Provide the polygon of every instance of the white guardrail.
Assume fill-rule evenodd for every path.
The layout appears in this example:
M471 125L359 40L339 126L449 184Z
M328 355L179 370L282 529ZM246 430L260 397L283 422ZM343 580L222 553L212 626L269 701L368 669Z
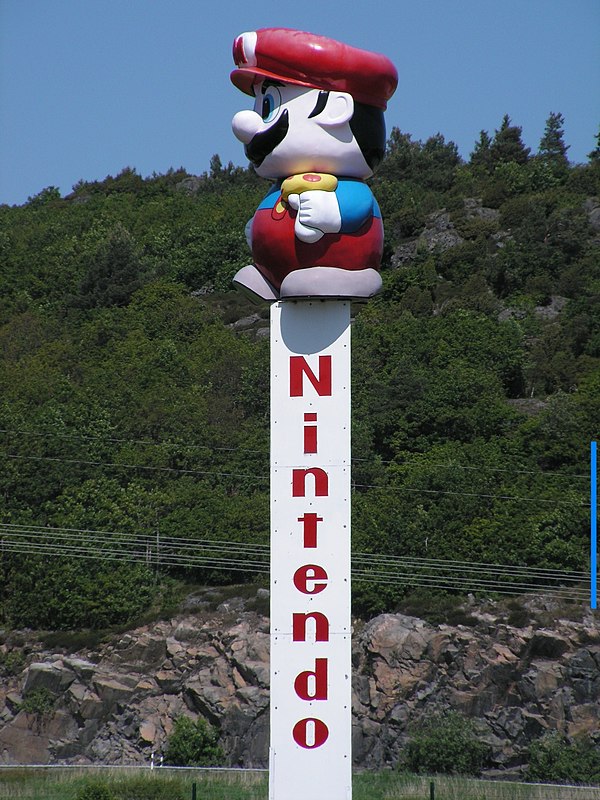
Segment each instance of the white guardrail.
M25 769L96 770L101 769L122 770L147 770L203 772L256 773L268 773L268 768L216 767L197 767L155 764L151 763L147 764L24 764L0 764L0 771L14 769ZM551 783L530 782L461 777L461 780L474 783L495 784L506 786L538 787L558 790L564 789L588 791L600 789L600 785L575 785ZM438 778L451 781L453 776L420 776L413 776L417 779L427 780Z

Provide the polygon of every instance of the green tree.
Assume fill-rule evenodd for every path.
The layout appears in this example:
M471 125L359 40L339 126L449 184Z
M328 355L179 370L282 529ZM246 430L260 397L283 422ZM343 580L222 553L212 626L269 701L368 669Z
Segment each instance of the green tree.
M221 159L219 154L215 154L210 158L209 175L210 178L218 178L222 175L223 171L223 167Z
M507 113L503 118L500 129L495 131L495 135L490 147L490 151L493 163L498 164L513 162L520 165L526 164L529 158L530 148L525 147L521 139L522 128L511 124L510 116Z
M538 152L538 156L544 161L548 162L557 168L564 170L568 165L567 151L569 146L564 143L564 116L560 113L551 112L546 121L544 133L540 141Z
M460 165L461 161L456 143L450 141L446 142L445 138L440 132L427 139L421 149L420 156L417 163L417 176L420 182L428 188L438 191L447 191L451 187L454 180L456 168Z
M379 171L379 180L393 179L398 180L410 180L421 187L438 191L446 191L452 185L456 169L461 163L456 144L450 141L446 142L444 137L440 132L428 138L424 144L419 141L413 141L410 135L402 132L395 126L392 130L386 146L386 157Z
M411 134L402 132L399 127L394 126L386 144L386 152L387 156L397 159L399 165L408 165L420 148L420 144L412 140Z
M127 305L132 295L143 283L143 268L137 253L135 242L128 230L118 222L107 238L101 243L88 266L87 273L79 286L79 297L74 299L74 305L84 308L119 306Z
M218 766L223 763L224 757L223 752L218 743L218 734L207 722L204 718L200 717L194 722L190 717L182 716L175 720L173 730L168 740L164 760L165 765L199 767Z
M491 148L492 140L487 131L481 129L479 138L476 142L473 150L471 154L469 163L475 167L480 167L490 172L493 165L493 156Z
M595 136L596 141L596 145L592 151L587 155L591 163L596 164L600 163L600 128Z
M29 197L27 202L30 206L37 207L60 200L61 198L60 190L54 186L48 186L35 195Z

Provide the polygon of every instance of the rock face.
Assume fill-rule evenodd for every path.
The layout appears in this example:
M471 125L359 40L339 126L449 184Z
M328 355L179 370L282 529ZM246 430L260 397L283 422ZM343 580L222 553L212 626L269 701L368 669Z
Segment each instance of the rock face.
M269 620L250 612L243 612L236 618L224 612L205 618L196 613L129 632L99 650L72 657L35 648L31 661L19 675L3 679L0 685L0 763L80 763L101 762L118 764L144 762L164 746L176 717L183 714L194 717L202 715L221 730L231 764L263 765L268 751L268 732ZM23 700L37 691L54 700L52 709L43 713L29 713L21 707ZM1 649L7 653L11 646L4 644Z
M229 765L254 767L268 765L269 621L240 602L211 615L204 609L129 632L98 649L73 655L44 651L39 643L30 645L24 666L0 682L0 763L147 763L151 753L162 751L177 715L203 716L219 730ZM474 610L472 626L431 625L422 620L400 614L383 614L355 628L353 655L354 677L354 759L357 765L374 768L395 764L409 736L410 725L437 710L456 709L473 718L492 752L495 769L518 769L525 761L527 744L547 731L558 729L568 734L597 733L600 727L600 628L590 614L578 622L556 619L550 625L512 626L488 612ZM24 698L35 695L52 699L50 710L28 712L21 707ZM13 648L9 639L0 647L4 665Z
M464 239L457 232L449 214L444 208L429 215L425 227L418 238L404 242L398 246L391 258L392 267L397 268L412 260L416 255L420 247L429 252L443 252L463 243Z
M432 712L452 708L476 720L483 740L491 745L495 767L516 767L524 762L528 743L549 731L557 729L571 735L597 732L600 720L600 641L596 627L563 622L551 629L516 628L483 618L475 628L429 625L421 620L400 615L382 615L368 623L358 638L355 706L356 722L353 757L366 766L394 763L407 739L407 726Z

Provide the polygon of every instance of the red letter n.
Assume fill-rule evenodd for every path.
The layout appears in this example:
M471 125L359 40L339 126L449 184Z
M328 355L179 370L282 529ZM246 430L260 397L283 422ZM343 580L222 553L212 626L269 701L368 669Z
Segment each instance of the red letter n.
M323 469L317 467L305 469L292 469L292 497L306 497L306 476L309 474L313 475L315 486L315 496L328 496L328 475Z
M293 613L293 641L306 641L307 633L307 622L309 618L315 621L314 630L315 632L314 641L319 642L325 642L329 641L329 623L328 619L323 613L317 612L309 613Z
M319 374L317 378L303 356L290 356L290 397L294 397L303 396L303 375L306 375L319 396L332 396L332 356L319 356Z

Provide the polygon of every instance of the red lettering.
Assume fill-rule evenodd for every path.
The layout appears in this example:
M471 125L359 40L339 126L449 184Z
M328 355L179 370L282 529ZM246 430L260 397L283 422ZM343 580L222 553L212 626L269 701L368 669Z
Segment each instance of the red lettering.
M294 574L293 581L296 588L304 594L313 595L320 593L327 587L328 575L324 568L318 565L309 564L298 568ZM309 587L309 583L314 584Z
M329 641L329 622L327 617L321 612L313 612L309 613L293 613L293 641L306 641L307 630L307 621L310 619L314 620L314 638L315 642L324 642Z
M302 497L306 496L306 476L310 474L315 478L315 496L328 496L328 475L323 469L315 467L307 469L292 469L292 497Z
M328 662L326 658L317 658L315 661L315 667L314 671L307 670L299 674L294 681L294 686L296 693L300 699L308 701L319 700L327 700L327 684Z
M329 732L326 724L321 720L314 718L306 718L297 722L293 729L293 737L295 742L300 746L306 749L314 749L323 745L327 740Z
M304 425L304 453L317 453L317 425ZM317 422L317 414L313 413L304 413L304 422Z
M303 396L303 375L307 376L310 382L319 396L332 396L332 356L319 356L319 375L317 378L303 356L290 356L290 397Z
M306 513L301 517L297 521L303 523L303 548L317 548L317 529L318 523L323 521L323 518L319 517L316 513Z

